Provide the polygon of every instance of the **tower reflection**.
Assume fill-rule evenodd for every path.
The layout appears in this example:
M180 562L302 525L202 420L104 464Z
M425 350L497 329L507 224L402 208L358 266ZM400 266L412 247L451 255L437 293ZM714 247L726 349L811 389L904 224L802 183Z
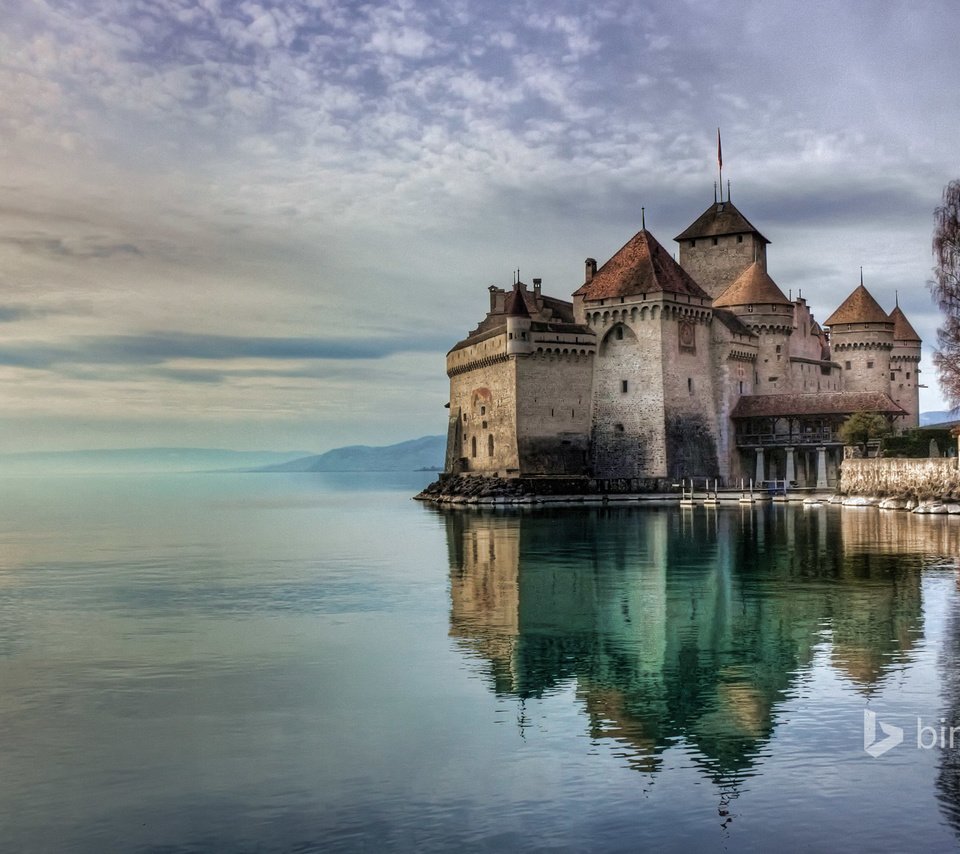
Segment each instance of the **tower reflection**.
M841 513L829 508L813 511L776 506L721 509L623 508L444 513L451 565L451 634L462 648L482 662L493 691L521 699L540 696L572 684L586 713L591 738L615 740L629 765L645 772L659 771L667 748L683 742L706 775L724 785L749 774L776 727L775 705L810 668L816 654L858 690L869 694L906 658L922 632L920 565L932 548L960 554L957 532L946 531L947 542L931 542L929 527L900 515Z

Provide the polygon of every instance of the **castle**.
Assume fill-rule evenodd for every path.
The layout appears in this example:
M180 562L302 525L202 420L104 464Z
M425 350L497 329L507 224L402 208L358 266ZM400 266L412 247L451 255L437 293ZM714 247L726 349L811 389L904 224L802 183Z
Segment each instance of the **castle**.
M861 282L821 326L802 297L788 298L767 272L767 240L734 205L727 195L712 204L678 237L679 262L644 227L603 265L588 257L583 282L569 302L542 294L541 279L515 283L511 290L490 286L490 309L481 323L446 355L450 389L446 474L514 478L583 478L620 491L664 489L683 478L714 479L729 485L750 479L824 488L834 483L843 451L837 428L854 412L881 413L897 430L918 425L920 340L898 304L888 315Z

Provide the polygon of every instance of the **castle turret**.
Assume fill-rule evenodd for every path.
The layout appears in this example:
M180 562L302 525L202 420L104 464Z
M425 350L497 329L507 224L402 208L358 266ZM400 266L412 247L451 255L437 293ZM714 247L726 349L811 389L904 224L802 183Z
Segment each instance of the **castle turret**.
M520 283L517 283L507 300L505 307L507 334L507 356L533 353L531 334L531 317L523 293L520 288Z
M758 338L759 347L756 364L754 394L779 393L791 390L789 339L794 327L794 305L784 294L760 263L754 262L741 273L714 301L714 307L730 309Z
M901 309L898 304L889 315L894 324L894 345L891 352L890 369L891 398L909 414L903 423L903 427L915 427L919 425L919 364L921 356L921 340Z
M891 390L890 373L892 352L894 345L894 322L861 283L825 322L830 329L830 339L833 358L842 364L843 390L850 392L881 392L889 395Z
M731 201L714 202L692 225L675 238L679 245L679 264L713 297L717 297L742 273L754 263L766 270L766 246L769 242L739 211Z

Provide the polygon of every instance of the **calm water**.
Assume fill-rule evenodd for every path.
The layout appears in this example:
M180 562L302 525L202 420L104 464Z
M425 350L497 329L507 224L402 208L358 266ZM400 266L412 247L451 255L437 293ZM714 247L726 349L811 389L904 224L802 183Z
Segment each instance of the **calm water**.
M441 512L408 499L430 476L200 475L141 478L6 479L0 489L0 849L12 851L422 851L851 850L952 850L960 839L960 748L917 748L917 726L960 725L960 570L960 520L833 508L654 508ZM877 759L864 752L864 710L905 731L904 742ZM934 729L919 732L927 746L940 735Z

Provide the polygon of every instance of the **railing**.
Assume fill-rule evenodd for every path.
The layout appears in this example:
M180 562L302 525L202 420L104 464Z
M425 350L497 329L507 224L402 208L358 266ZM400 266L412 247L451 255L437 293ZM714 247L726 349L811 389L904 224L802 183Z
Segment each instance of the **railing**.
M801 446L835 444L843 444L837 432L829 430L817 430L789 434L783 433L737 433L736 438L736 445L743 447L770 446L778 447Z

